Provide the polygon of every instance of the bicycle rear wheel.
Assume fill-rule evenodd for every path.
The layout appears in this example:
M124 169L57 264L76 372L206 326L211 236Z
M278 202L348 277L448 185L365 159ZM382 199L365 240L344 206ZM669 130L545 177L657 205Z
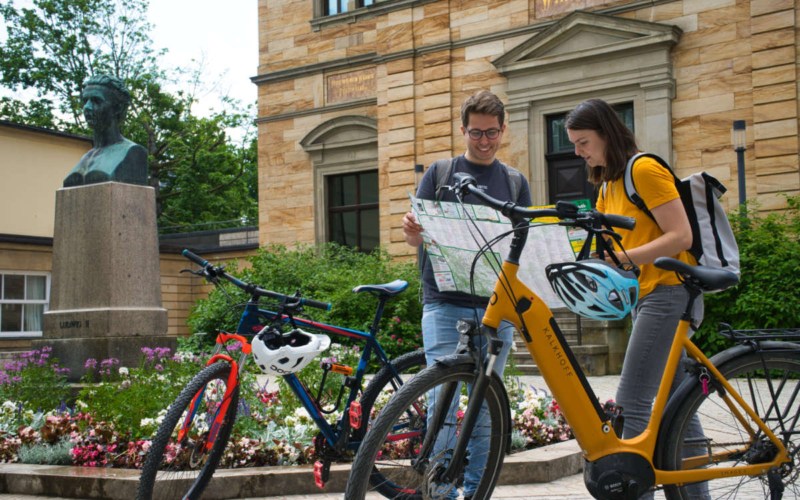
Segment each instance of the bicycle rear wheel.
M438 480L439 474L449 463L449 458L461 429L461 419L467 398L467 385L473 382L475 375L474 364L463 364L449 367L437 364L427 368L405 384L389 401L373 423L359 449L350 474L345 499L360 500L370 491L376 491L388 498L405 500L457 498L459 489L469 494L476 500L489 498L498 478L510 434L507 397L500 381L494 377L487 390L484 400L485 414L481 417L473 430L465 466L450 483L444 485ZM427 432L436 444L426 456L418 455ZM439 426L435 426L437 408L446 412L447 416Z
M362 440L372 422L385 404L383 399L390 397L403 385L402 381L398 381L389 368L385 366L374 376L364 391L359 401L362 408L365 423L358 429L353 431L353 440L358 441ZM413 371L417 373L421 372L427 365L425 354L424 350L417 350L403 355L391 361L392 366L399 375L408 375Z
M137 493L137 500L198 499L206 487L219 463L230 436L237 411L239 392L238 386L233 390L228 407L220 423L215 424L223 405L231 368L228 363L216 363L206 367L193 378L171 405L153 440L144 463ZM199 396L200 402L194 412L190 412L193 401ZM184 435L179 441L179 435L183 429Z
M723 398L723 393L710 384L705 395L700 384L684 398L667 430L667 439L662 449L662 467L667 470L685 470L694 468L734 467L771 461L777 451L764 434L741 409L738 418ZM800 417L800 351L766 351L761 353L752 352L735 358L718 367L719 371L783 443L793 460L781 472L785 489L783 498L799 498L800 490L796 458L800 442L798 417ZM747 476L718 479L690 485L664 487L668 499L702 498L708 492L706 498L745 499L770 498L770 490L766 474L758 476ZM702 426L704 437L690 430L698 422Z

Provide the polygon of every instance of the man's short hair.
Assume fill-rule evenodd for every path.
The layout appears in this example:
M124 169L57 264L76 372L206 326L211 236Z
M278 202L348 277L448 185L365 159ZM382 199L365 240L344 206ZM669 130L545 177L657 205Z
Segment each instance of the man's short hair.
M120 122L124 119L131 100L131 95L129 91L122 80L116 77L108 75L95 75L86 80L83 85L84 92L90 86L103 86L110 90L115 99L117 106L117 117Z
M500 127L504 125L504 105L498 97L489 91L483 90L469 97L462 103L461 114L462 125L466 128L469 123L469 113L497 116Z

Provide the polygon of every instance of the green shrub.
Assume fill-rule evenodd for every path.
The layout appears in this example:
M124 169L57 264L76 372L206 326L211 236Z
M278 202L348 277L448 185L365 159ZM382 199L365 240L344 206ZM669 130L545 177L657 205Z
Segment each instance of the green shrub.
M20 462L26 464L66 465L72 465L72 450L75 445L71 443L68 436L64 436L60 440L53 444L44 442L21 446L17 453Z
M375 313L377 299L366 293L352 294L353 287L364 284L379 284L401 279L409 282L408 290L387 302L381 324L384 329L391 329L395 338L390 350L390 357L396 357L420 345L419 330L422 308L418 298L419 272L415 262L394 262L385 250L364 253L332 243L316 246L304 246L291 250L281 245L273 245L248 258L253 267L239 271L232 268L228 271L243 280L285 294L292 294L298 289L304 297L334 304L330 313L307 307L305 312L315 320L343 327L364 331L368 330ZM204 342L213 342L215 333L219 330L235 331L242 309L231 310L225 294L217 288L209 294L209 298L199 300L189 317L188 322L193 332L206 332ZM239 289L227 284L226 291L238 303L244 303L248 297ZM269 309L269 304L265 299L261 307ZM343 338L333 337L334 342L342 342ZM399 322L391 323L392 318L400 318Z
M732 342L718 334L718 323L725 322L737 329L776 328L795 328L800 326L800 196L791 196L787 198L789 209L784 213L774 213L760 219L755 209L751 209L746 220L732 213L729 217L733 226L740 252L742 276L739 285L724 292L705 296L705 318L700 330L693 338L694 342L709 356L731 346Z

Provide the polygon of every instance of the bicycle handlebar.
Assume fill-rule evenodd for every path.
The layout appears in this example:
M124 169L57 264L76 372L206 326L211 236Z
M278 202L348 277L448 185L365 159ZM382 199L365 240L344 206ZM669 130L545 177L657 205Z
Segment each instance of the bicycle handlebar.
M556 208L536 209L531 209L519 206L515 203L510 201L504 202L496 199L486 194L477 187L477 183L473 177L465 173L454 173L455 185L453 189L458 192L471 194L507 217L526 218L555 217L563 221L568 220L574 221L572 225L584 227L590 222L599 222L598 227L604 225L609 228L614 227L631 230L635 227L636 219L629 217L602 213L595 210L588 212L579 212L576 204L569 202L557 202Z
M205 274L212 278L220 277L225 279L246 292L252 295L260 297L266 297L289 302L294 301L299 305L312 307L327 311L331 311L332 303L318 301L301 297L285 295L262 288L256 285L244 282L227 273L220 267L215 266L196 254L186 248L181 254L186 258L202 267Z

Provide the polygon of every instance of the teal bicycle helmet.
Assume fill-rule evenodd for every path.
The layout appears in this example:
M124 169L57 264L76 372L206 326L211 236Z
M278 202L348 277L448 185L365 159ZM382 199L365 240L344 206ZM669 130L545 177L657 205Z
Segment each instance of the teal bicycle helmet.
M568 308L575 313L588 318L602 320L622 319L635 307L638 300L639 285L635 272L622 270L602 260L592 259L583 261L551 264L546 267L546 274L552 288Z

